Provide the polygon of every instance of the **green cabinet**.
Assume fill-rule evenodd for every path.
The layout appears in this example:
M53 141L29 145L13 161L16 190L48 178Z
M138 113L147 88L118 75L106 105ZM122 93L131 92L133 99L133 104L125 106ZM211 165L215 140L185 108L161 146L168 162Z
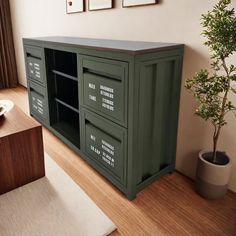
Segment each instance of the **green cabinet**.
M30 113L57 136L74 150L101 174L108 179L130 199L134 199L138 192L163 175L174 170L176 149L180 88L184 46L180 44L158 43L123 41L62 37L43 37L45 38L23 39L24 46L29 95Z

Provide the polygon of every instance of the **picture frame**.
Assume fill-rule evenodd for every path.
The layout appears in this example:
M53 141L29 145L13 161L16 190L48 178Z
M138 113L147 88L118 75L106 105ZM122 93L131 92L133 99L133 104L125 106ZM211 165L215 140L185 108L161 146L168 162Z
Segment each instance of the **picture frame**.
M85 0L66 0L66 13L69 14L83 12L85 11Z
M88 10L91 11L101 10L110 9L114 7L114 0L88 0Z
M122 0L122 4L123 8L125 8L139 6L153 5L158 3L158 0Z

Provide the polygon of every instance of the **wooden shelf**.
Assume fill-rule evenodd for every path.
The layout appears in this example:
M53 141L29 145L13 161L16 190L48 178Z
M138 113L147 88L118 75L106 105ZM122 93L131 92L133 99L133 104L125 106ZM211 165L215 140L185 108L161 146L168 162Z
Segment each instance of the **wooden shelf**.
M79 113L79 109L77 109L65 102L57 98L54 98L56 102L61 103L59 104L63 105L77 113Z
M60 75L61 76L72 80L78 82L78 78L64 73L56 70L52 70L53 73L57 75Z

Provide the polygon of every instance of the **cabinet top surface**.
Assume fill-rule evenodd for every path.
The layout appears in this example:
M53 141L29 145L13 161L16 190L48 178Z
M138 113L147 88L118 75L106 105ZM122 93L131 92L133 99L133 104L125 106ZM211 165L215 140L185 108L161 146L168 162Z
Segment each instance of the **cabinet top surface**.
M183 47L183 44L169 43L148 42L136 41L111 40L107 39L99 39L85 38L69 37L55 36L52 36L48 37L26 38L23 39L25 40L36 41L46 43L54 43L68 45L75 46L83 48L88 48L100 50L104 50L124 52L131 54L139 54L166 49L171 49L176 48Z
M41 126L41 125L30 117L28 116L16 106L12 109L12 110L5 114L4 116L0 117L0 139L7 136L11 135L27 130L37 127Z

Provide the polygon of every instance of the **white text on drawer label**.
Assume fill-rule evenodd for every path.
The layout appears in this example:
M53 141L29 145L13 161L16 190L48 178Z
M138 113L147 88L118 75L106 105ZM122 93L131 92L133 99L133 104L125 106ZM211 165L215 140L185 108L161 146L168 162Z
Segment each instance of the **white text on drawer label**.
M108 164L113 167L115 166L114 161L114 159L110 157L110 156L103 152L102 159L104 161Z
M92 151L99 155L100 155L100 151L98 149L91 145L90 147Z
M109 98L114 98L114 95L112 94L101 90L100 93L100 94Z
M114 89L103 85L100 85L100 94L105 97L107 98L102 98L102 107L111 111L114 111L114 101L110 100L114 98Z
M93 89L97 89L96 88L95 84L91 83L89 83L89 88Z
M91 134L90 136L91 140L96 141L96 137L95 136Z
M102 107L103 107L111 111L114 111L114 107L109 105L105 103L102 103Z
M107 164L114 168L115 166L115 161L114 157L115 153L115 148L114 146L110 144L106 141L102 139L100 144L99 145L101 148L103 150L99 150L100 148L98 148L92 145L90 145L90 150L95 153L99 156L100 156L102 161L103 161ZM96 136L92 134L90 134L90 139L95 142L96 140Z
M112 106L114 105L114 102L105 98L102 98L102 100L103 102L108 104Z
M96 101L96 96L90 95L89 94L89 99L93 101Z
M114 89L103 85L100 85L100 89L106 91L110 93L114 93Z
M106 146L112 150L114 151L115 150L114 146L111 145L107 142L103 140L102 139L102 144Z

